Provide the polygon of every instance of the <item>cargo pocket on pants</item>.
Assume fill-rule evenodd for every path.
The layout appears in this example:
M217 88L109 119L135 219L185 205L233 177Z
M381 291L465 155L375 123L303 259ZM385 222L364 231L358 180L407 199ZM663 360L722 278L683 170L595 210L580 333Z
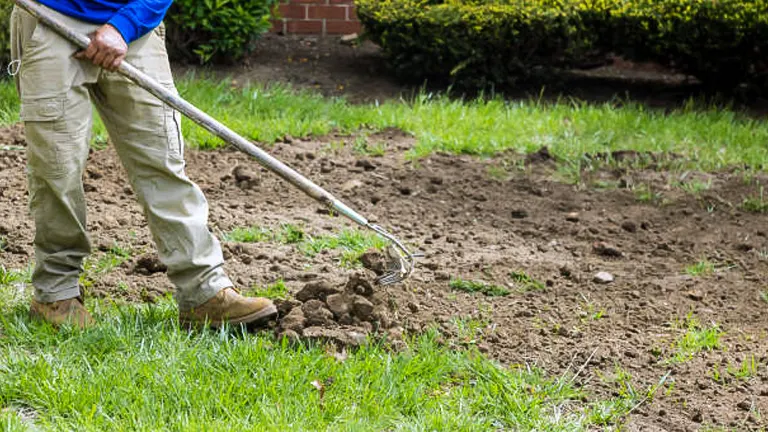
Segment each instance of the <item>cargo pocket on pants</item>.
M73 168L69 162L77 159L75 152L77 144L74 139L66 133L64 98L60 97L53 98L27 99L21 102L20 118L25 124L26 134L28 145L28 162L32 170L47 177L57 177L62 175Z

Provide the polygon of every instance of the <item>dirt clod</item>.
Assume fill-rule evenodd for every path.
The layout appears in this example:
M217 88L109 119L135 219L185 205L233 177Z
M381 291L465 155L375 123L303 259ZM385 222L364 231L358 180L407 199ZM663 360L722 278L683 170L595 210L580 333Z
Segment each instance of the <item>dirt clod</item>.
M357 294L366 297L371 297L374 293L374 289L372 283L362 276L357 274L350 277L347 283L345 288L346 292L351 293Z
M326 302L329 308L336 318L345 317L343 316L348 315L350 310L349 303L347 296L343 294L335 294L328 296Z
M302 331L305 326L307 320L304 315L303 309L301 307L297 307L292 309L289 313L280 320L280 328L283 330L290 330L298 333Z
M337 288L331 285L328 281L320 280L321 281L312 282L305 285L302 290L297 293L295 297L299 302L306 302L312 299L323 301L330 295L342 292Z
M149 275L157 273L162 273L167 272L167 266L162 263L159 258L156 254L148 254L138 258L134 268L133 272L138 274Z
M327 309L325 303L316 299L311 299L304 303L301 308L306 319L306 326L316 326L331 327L335 326L333 313Z
M233 177L237 186L242 189L252 189L260 184L260 179L258 175L254 172L244 166L238 165L233 169L232 174Z
M360 257L360 261L363 267L374 272L378 277L385 272L386 268L386 260L383 254L379 252L374 250L375 251L369 251L365 253Z
M619 258L623 256L623 253L616 247L604 242L598 242L593 245L593 252L598 255L606 257Z
M374 305L367 299L359 295L355 295L352 304L352 308L355 316L362 320L367 321L370 317L374 309Z

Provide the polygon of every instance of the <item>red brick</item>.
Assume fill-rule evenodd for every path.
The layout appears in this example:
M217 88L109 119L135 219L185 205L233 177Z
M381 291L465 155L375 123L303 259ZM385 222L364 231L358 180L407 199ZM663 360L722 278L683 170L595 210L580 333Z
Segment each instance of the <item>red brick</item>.
M311 21L307 20L303 20L299 21L286 21L286 33L291 34L323 34L323 20L315 20Z
M357 21L359 19L356 13L356 8L354 7L350 7L348 10L348 15L347 20L353 21Z
M281 18L288 19L298 19L303 20L307 18L307 6L303 5L295 4L281 4L278 9Z
M272 20L272 27L269 32L276 33L280 33L284 32L284 21L282 20Z
M358 21L340 21L326 20L326 34L333 35L359 33L362 29L361 23Z
M324 5L328 4L329 0L290 0L291 3L296 4L301 4Z
M351 5L349 6L354 5L354 1L352 0L329 0L329 3L332 4L336 4Z
M321 5L319 6L308 6L307 14L307 18L312 19L323 19L346 20L347 15L347 11L348 6L331 6Z

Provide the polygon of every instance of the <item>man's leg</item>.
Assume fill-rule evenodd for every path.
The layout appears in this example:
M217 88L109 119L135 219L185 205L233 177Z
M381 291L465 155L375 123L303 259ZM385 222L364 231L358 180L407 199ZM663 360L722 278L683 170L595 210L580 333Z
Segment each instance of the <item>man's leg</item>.
M256 304L224 289L234 287L223 268L224 262L220 244L208 229L208 206L202 191L185 175L183 153L184 146L181 132L180 115L143 89L116 73L102 72L98 84L94 87L93 98L126 169L133 187L143 207L161 259L168 266L168 277L177 288L176 297L182 315L211 301L216 304L221 296L237 302L251 302L241 310L234 304L221 304L219 308L231 308L226 314L232 319L243 313L249 315L271 305L263 302ZM130 45L126 60L175 92L165 47L162 26ZM209 318L215 322L221 313L213 312Z
M70 56L75 48L40 24L25 12L15 9L12 18L12 57L21 63L17 83L21 99L21 118L25 126L27 146L29 205L35 224L35 236L34 243L36 264L32 278L35 294L31 312L58 325L71 317L80 325L91 321L81 304L71 301L81 295L78 282L83 260L89 253L90 246L86 231L86 210L82 176L88 153L88 141L91 124L91 106L85 83L86 72Z

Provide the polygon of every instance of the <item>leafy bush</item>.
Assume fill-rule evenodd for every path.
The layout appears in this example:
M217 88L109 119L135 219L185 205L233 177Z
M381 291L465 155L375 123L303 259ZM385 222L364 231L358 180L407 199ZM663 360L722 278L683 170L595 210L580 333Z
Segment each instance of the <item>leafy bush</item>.
M272 10L279 0L175 0L166 18L167 34L167 44L172 58L204 63L213 62L230 62L237 61L252 50L254 41L271 27Z
M768 1L718 0L615 0L610 10L609 37L603 37L604 48L613 50L630 59L641 61L654 61L694 76L710 86L732 88L745 82L764 86L768 75Z
M6 67L10 61L10 17L13 6L13 2L8 1L0 3L0 78L6 75Z
M539 70L566 66L576 59L583 58L596 39L584 29L575 3L562 0L553 0L517 2L464 2L456 0L445 2L430 0L358 0L357 5L360 18L369 36L380 45L392 61L397 75L401 77L415 77L450 81L474 86L492 84L513 84L521 78L527 78Z
M399 76L449 80L472 86L492 84L514 84L517 79L537 75L543 71L569 67L595 52L605 54L611 52L632 60L657 62L695 76L707 84L730 87L746 82L764 86L768 83L768 0L743 1L739 0L502 0L358 0L358 14L369 36L384 49Z

